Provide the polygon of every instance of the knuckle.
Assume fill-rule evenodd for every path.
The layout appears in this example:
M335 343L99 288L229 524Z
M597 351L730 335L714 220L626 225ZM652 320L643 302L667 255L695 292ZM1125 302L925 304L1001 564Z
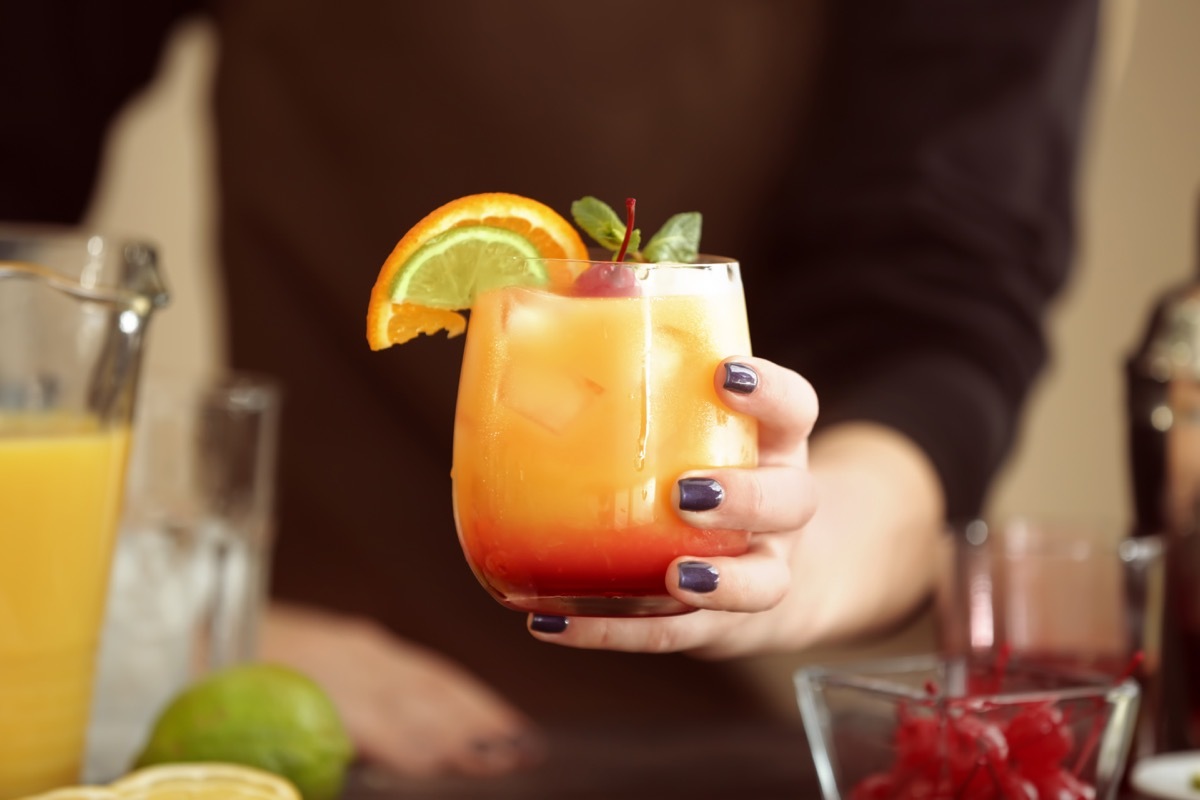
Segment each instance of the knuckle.
M802 418L807 427L811 429L819 416L819 400L815 389L807 379L791 370L791 379L786 398L784 399L788 406L796 411Z
M738 599L738 610L749 611L765 611L775 607L782 601L787 591L786 583L778 580L767 571L744 581Z
M727 593L723 597L723 604L728 610L748 612L766 611L778 605L786 596L789 586L789 571L785 562L780 558L773 558L768 562L756 563L752 569L742 570L728 570Z
M789 584L787 580L783 580L774 582L765 594L764 601L766 605L764 610L774 608L779 605L787 595L789 588Z
M739 486L739 494L743 496L743 500L749 512L756 518L762 518L769 509L770 499L761 482L751 473L746 473L742 482L745 485Z
M615 649L616 639L611 623L606 620L598 620L596 624L596 629L593 633L595 640L595 646L600 649Z
M708 598L711 606L731 611L742 611L754 605L755 581L752 575L734 561L726 565L722 565L720 583L716 592Z
M648 643L651 652L658 653L664 653L675 652L681 649L681 637L676 627L667 622L662 624L653 624L652 630Z
M721 471L714 476L725 489L727 499L708 516L715 524L739 527L746 521L760 519L769 508L771 498L753 469L732 469Z
M756 504L753 508L754 513L765 519L769 518L773 522L772 531L790 531L804 526L814 513L816 502L816 490L814 481L807 468L790 465L776 468L764 474L757 488Z

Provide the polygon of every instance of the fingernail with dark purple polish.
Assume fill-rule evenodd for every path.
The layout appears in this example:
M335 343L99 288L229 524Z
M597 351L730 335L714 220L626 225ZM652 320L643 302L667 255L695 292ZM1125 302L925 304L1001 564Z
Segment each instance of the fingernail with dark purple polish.
M703 478L685 478L678 481L679 491L679 509L686 511L705 511L715 509L724 500L724 489L716 480Z
M753 368L740 363L730 362L725 364L726 377L723 385L725 389L736 393L745 394L751 393L757 388L759 380L757 372Z
M679 587L684 590L699 593L710 593L717 588L719 581L719 573L715 567L705 562L697 561L686 561L679 564Z
M567 617L563 616L534 614L531 620L530 625L531 630L542 633L548 633L555 634L564 632L567 628L569 622Z

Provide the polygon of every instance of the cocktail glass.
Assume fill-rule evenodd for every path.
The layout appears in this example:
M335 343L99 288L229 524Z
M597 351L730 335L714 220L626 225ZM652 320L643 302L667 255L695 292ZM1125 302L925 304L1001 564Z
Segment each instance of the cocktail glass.
M79 779L100 624L121 497L131 415L147 322L167 298L153 249L144 244L81 234L59 228L0 228L0 782L0 800L74 783Z
M713 374L724 357L751 353L739 265L730 259L701 257L698 264L602 264L592 261L544 260L551 277L603 270L618 296L580 296L577 289L510 287L482 293L472 307L458 396L454 441L453 494L459 538L469 564L484 587L504 606L525 612L602 616L648 616L678 614L693 610L666 593L665 573L672 560L682 555L701 557L742 554L749 544L747 532L696 528L683 523L672 505L672 488L683 472L694 469L753 466L758 459L755 421L730 410L717 399Z

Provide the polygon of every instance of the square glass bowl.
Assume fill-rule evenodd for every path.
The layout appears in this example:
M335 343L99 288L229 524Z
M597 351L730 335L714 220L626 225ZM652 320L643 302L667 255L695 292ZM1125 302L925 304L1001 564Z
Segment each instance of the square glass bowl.
M1106 675L1011 662L983 664L931 656L837 666L810 666L795 673L798 702L825 800L1001 800L1115 798L1135 726L1139 696L1138 684L1131 679L1117 681Z

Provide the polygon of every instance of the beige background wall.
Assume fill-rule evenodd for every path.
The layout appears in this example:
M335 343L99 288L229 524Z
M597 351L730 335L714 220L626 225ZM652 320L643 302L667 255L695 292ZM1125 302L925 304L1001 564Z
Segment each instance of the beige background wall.
M144 236L158 244L173 303L151 323L146 369L153 374L207 372L220 362L221 330L218 286L214 268L212 155L207 112L210 77L215 55L215 39L207 24L194 23L181 27L168 49L156 80L126 110L112 130L98 189L87 222L94 229Z
M1196 274L1196 236L1200 215L1200 52L1194 41L1200 29L1200 3L1195 0L1142 0L1137 7L1121 82L1109 81L1097 104L1082 205L1082 247L1078 274L1056 315L1054 330L1056 354L1052 370L1039 388L1017 453L995 494L994 505L999 510L1094 516L1126 521L1129 511L1124 443L1122 364L1139 337L1153 298L1162 288Z
M1006 471L993 501L997 512L1041 512L1126 519L1127 512L1122 409L1121 361L1138 335L1151 298L1164 287L1193 271L1200 169L1200 53L1193 40L1200 27L1200 0L1143 0L1140 5L1114 0L1105 30L1104 63L1083 193L1081 265L1055 316L1055 364L1038 389L1016 456ZM208 133L204 97L213 56L213 40L206 27L192 26L180 31L158 82L131 108L118 127L92 221L97 226L145 233L159 241L177 303L159 319L150 352L150 370L161 371L182 363L201 370L217 361L219 324L210 319L213 294Z

